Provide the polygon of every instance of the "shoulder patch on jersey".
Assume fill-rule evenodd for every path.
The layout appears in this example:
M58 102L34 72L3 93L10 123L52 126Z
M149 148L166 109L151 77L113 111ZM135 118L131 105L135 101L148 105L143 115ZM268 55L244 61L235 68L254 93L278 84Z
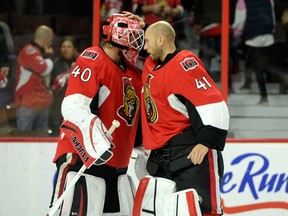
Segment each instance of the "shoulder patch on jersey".
M189 57L191 58L185 58L180 64L183 68L185 71L191 70L193 69L199 65L195 58L193 57Z
M25 51L27 55L30 55L36 53L36 49L34 47L30 46L26 48Z
M98 57L99 54L97 52L90 50L86 50L80 55L83 56L85 58L91 59L94 60Z

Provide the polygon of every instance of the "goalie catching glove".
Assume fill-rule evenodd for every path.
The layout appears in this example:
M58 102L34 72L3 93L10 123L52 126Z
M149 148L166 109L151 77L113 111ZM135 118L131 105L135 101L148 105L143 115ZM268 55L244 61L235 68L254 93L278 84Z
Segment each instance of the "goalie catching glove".
M92 164L99 165L106 163L113 155L111 150L114 146L111 140L112 137L107 137L106 134L107 130L105 126L100 119L96 116L91 115L83 120L79 126L78 126L73 123L69 121L65 121L61 126L62 130L71 142L85 166L89 168Z

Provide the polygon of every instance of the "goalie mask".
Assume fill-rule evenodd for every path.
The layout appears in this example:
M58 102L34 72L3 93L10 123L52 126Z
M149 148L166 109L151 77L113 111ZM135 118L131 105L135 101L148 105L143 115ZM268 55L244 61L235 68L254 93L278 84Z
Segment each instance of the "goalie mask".
M109 41L113 45L121 49L124 56L128 62L137 67L139 54L144 44L144 30L140 26L137 20L133 20L128 18L121 14L114 14L106 20L103 24L102 31L102 36L104 39L104 41Z

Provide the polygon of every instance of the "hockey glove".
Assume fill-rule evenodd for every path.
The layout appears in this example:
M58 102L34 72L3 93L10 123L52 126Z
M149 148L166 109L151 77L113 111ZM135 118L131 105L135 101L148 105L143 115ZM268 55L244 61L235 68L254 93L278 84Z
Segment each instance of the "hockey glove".
M107 130L105 126L100 119L96 116L91 115L83 120L80 126L78 127L73 123L69 121L65 121L61 127L66 136L68 137L79 156L88 169L92 164L99 165L106 163L113 155L111 150L114 146L111 140L112 137L107 137L106 134Z

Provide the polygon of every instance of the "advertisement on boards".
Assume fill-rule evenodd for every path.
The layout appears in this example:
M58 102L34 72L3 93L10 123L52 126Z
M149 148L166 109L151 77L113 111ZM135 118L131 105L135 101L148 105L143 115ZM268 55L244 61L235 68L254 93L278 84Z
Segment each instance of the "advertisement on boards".
M262 216L266 215L277 216L281 216L288 215L288 145L283 143L230 143L232 144L227 144L223 153L225 168L225 173L223 179L221 188L222 200L222 204L225 216Z
M284 142L227 142L225 149L223 152L225 170L221 188L222 203L224 216L288 216L288 140ZM0 196L1 208L0 215L45 215L48 209L53 188L53 183L56 167L52 162L55 153L56 145L56 141L50 142L28 142L30 141L14 142L0 142L1 162L2 165L0 169L3 177L0 180L0 191L6 196ZM133 151L128 171L134 181L136 187L139 181L135 172L135 160L137 153ZM14 207L17 202L17 208Z

